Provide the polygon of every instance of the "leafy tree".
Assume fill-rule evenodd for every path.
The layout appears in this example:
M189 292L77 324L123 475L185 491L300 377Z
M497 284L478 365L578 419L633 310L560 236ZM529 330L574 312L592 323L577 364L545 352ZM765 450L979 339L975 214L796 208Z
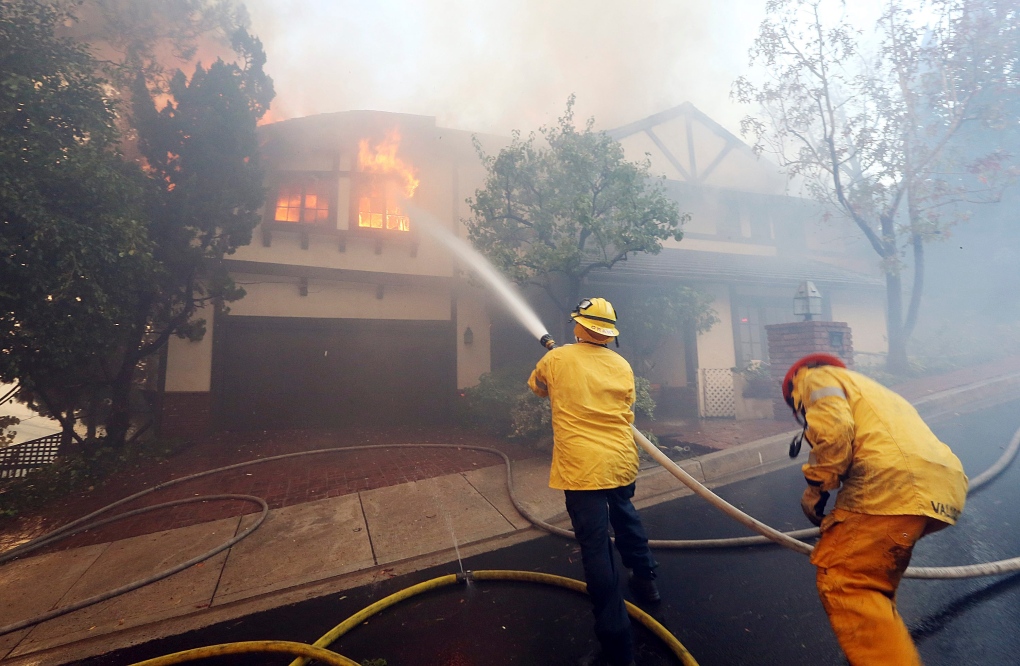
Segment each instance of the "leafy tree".
M573 119L574 96L569 97L566 111L555 126L540 128L542 143L534 132L524 139L515 131L510 144L494 156L486 154L476 140L476 149L488 172L486 183L469 202L474 217L465 221L471 241L496 267L520 285L535 285L544 290L561 310L569 310L578 302L583 281L594 269L607 269L636 252L659 253L664 239L682 239L681 224L686 218L679 213L677 205L665 195L661 183L649 178L650 163L627 163L621 145L605 133L594 131L594 119L589 119L582 130L575 127Z
M263 70L265 56L259 41L240 28L234 33L233 48L242 61L231 64L219 59L206 70L200 63L190 79L179 69L168 84L169 100L157 111L143 72L138 73L133 92L134 123L152 185L147 210L149 219L148 234L154 246L153 255L159 266L157 286L137 299L132 323L125 331L125 352L112 389L112 411L107 430L111 441L122 442L129 426L129 394L139 362L161 349L173 335L199 340L205 332L204 319L195 319L196 312L208 306L224 309L225 303L243 297L244 291L233 284L221 260L250 241L264 197L263 178L255 125L268 109L273 93L272 82Z
M245 292L232 283L221 259L249 242L264 198L263 175L255 126L268 109L274 94L272 80L263 72L266 58L260 41L246 31L247 16L242 6L232 0L83 0L82 21L72 30L108 57L103 63L125 112L120 119L130 140L126 149L141 162L150 178L146 202L148 230L158 268L155 287L137 296L130 325L123 329L123 355L111 383L110 408L106 430L111 443L122 443L130 426L130 393L140 364L164 347L171 335L200 340L206 324L195 312L226 308L224 304L242 297ZM198 49L230 53L236 62L218 58L207 68L193 61ZM194 64L194 72L189 78L181 68Z
M965 203L995 200L1012 174L1003 151L994 148L975 155L964 134L972 126L994 126L1002 121L1002 100L1016 91L1018 15L1014 6L994 0L919 0L913 7L900 0L889 0L874 29L863 31L847 22L844 3L833 0L769 0L766 18L750 51L751 62L764 66L762 80L756 84L742 76L735 85L734 95L740 102L760 104L765 118L749 117L742 122L745 133L757 137L757 150L770 149L793 176L799 178L817 199L831 204L857 226L877 254L886 277L888 368L895 373L907 370L907 343L916 323L924 286L924 243L943 236L948 227L967 216ZM904 256L909 251L913 264L911 293L904 311ZM873 42L874 49L865 53L859 45Z
M76 412L84 403L95 402L109 358L116 353L121 330L130 319L130 305L136 289L143 288L153 267L142 217L142 176L137 168L124 162L113 150L117 138L113 108L103 94L103 82L96 74L95 62L81 46L53 34L67 16L56 7L37 2L21 1L0 4L0 243L0 336L4 337L0 359L0 381L21 383L20 399L61 421L66 439L72 436Z
M231 46L239 62L216 61L207 68L198 63L190 77L178 69L171 75L148 56L159 51L155 46L133 48L126 57L102 68L81 42L58 36L70 22L72 36L85 41L92 33L73 23L67 4L16 0L3 4L3 79L0 83L3 125L0 161L0 210L3 214L2 285L16 285L0 293L4 300L2 332L6 337L0 379L21 379L23 397L72 431L76 417L87 411L91 434L103 429L107 445L122 447L130 429L130 401L139 365L163 347L171 335L201 337L205 324L194 313L208 304L217 309L244 294L229 281L221 258L250 240L263 195L256 126L273 96L261 44L240 27L232 32ZM143 2L123 8L141 24L154 16L158 3ZM76 7L84 12L118 4L110 0L98 0ZM166 37L185 55L189 44L175 39L186 31ZM113 148L125 145L137 159L125 161ZM99 71L114 72L111 86L97 76ZM118 125L127 129L129 141L119 144ZM130 115L115 100L130 99ZM194 1L188 7L221 5ZM198 14L184 13L186 23Z
M714 299L709 295L688 286L675 286L643 292L642 296L627 306L627 319L626 334L635 351L635 369L638 374L644 375L652 369L651 358L668 336L679 331L692 329L701 334L708 331L720 320L711 305Z

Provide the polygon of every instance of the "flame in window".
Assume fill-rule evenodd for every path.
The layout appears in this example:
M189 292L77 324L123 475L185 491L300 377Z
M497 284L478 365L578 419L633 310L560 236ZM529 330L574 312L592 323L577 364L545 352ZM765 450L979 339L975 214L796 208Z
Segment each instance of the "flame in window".
M365 173L377 174L382 177L366 181L358 200L358 227L410 232L410 219L402 211L399 204L400 198L412 198L419 184L415 169L397 156L401 138L398 129L388 133L383 141L371 147L366 139L359 141L358 168Z
M391 181L375 179L365 183L360 197L358 209L359 213L358 222L359 227L364 228L383 229L401 231L410 231L410 224L409 217L403 213L399 205L395 184Z
M403 184L403 195L407 198L412 198L420 182L415 175L415 170L396 155L401 139L398 129L394 129L388 133L384 140L371 149L368 139L362 139L359 144L358 166L360 171L370 173L383 174L396 176Z
M328 220L329 214L328 198L319 191L320 185L314 182L294 183L283 185L279 189L274 218L275 222L311 223L320 223Z

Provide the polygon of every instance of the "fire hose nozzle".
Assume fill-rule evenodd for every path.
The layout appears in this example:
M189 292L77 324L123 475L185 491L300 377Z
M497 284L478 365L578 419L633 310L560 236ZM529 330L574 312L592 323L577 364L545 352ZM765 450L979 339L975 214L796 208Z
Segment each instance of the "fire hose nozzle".
M545 333L539 340L540 344L548 350L553 349L556 345L555 341L549 333Z

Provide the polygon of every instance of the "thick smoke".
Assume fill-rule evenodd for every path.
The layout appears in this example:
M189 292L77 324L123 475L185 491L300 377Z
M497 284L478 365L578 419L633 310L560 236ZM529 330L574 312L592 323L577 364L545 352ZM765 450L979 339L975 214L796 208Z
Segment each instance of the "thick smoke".
M480 2L473 0L433 0L429 2L355 2L247 0L253 31L264 41L278 94L271 113L277 119L353 109L374 109L436 116L440 125L502 135L514 128L534 128L553 120L563 111L568 94L576 92L578 117L594 116L601 128L617 126L688 101L733 130L744 110L728 101L730 83L746 65L746 51L765 7L761 0L736 0L725 3L661 0L626 2L591 0Z

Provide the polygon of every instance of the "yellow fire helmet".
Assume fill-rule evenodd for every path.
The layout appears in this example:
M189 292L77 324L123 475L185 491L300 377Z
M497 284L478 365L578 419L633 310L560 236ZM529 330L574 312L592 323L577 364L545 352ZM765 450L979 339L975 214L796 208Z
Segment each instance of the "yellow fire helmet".
M603 336L616 337L620 335L616 327L617 316L615 310L610 302L602 298L586 298L581 300L577 306L571 313L571 319L588 330Z

